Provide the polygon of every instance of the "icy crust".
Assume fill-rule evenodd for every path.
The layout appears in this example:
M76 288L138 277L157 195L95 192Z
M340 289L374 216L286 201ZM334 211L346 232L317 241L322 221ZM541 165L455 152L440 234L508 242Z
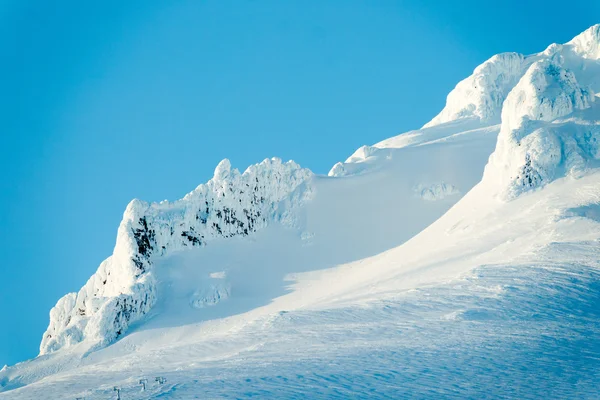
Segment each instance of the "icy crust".
M569 175L576 176L595 163L600 155L599 151L600 131L597 121L584 118L576 111L590 108L595 99L591 90L581 87L573 73L560 66L557 59L546 59L533 63L519 82L508 95L502 110L502 122L496 149L486 167L483 180L496 188L500 197L507 199L513 198L530 189L540 187L561 176Z
M507 95L524 73L527 65L524 55L516 53L503 53L494 56L477 67L472 75L458 83L456 87L448 94L445 107L439 114L428 123L424 125L424 128L464 118L476 117L482 120L491 120L498 117L503 102Z
M310 198L312 191L310 181L312 173L291 161L284 163L276 157L250 167L241 175L237 169L232 169L229 160L224 160L217 166L213 178L200 186L180 200L171 203L166 201L151 204L135 199L128 206L118 230L117 239L113 254L100 265L97 271L78 293L69 293L59 300L50 313L50 322L40 344L40 354L45 354L86 340L99 345L106 345L124 333L130 325L148 312L157 301L156 284L153 272L153 265L156 258L187 248L204 246L213 239L250 235L275 220L292 223L294 209Z

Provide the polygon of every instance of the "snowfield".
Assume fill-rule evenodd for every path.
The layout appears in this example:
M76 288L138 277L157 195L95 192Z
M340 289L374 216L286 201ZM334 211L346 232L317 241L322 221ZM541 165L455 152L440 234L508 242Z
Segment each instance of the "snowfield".
M600 25L594 26L564 45L553 44L541 53L527 56L514 53L495 55L455 87L440 114L422 128L361 149L320 177L292 162L270 159L239 173L225 160L216 168L214 178L174 203L150 204L135 200L128 206L118 232L115 250L79 292L65 295L50 313L50 324L41 341L40 357L0 370L0 399L84 398L89 399L116 398L119 387L121 399L266 398L598 398L600 383L600 101ZM140 379L149 379L144 391Z

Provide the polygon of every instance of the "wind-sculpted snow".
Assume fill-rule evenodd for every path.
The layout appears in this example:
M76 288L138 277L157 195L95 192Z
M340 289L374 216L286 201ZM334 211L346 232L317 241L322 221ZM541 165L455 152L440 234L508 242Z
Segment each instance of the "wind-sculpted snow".
M362 163L371 157L377 154L380 150L379 148L372 146L367 145L363 145L358 149L343 163L339 162L334 165L329 172L327 176L338 177L346 176L348 172L345 167L345 164L355 164ZM354 168L354 173L356 173L356 168Z
M502 111L502 130L515 131L523 127L527 120L553 121L557 118L565 116L576 110L589 108L593 100L593 94L579 85L573 73L563 68L558 64L549 60L541 60L531 65L524 76L508 95ZM517 141L521 138L517 136Z
M593 164L600 157L600 127L597 120L586 118L581 112L574 116L574 112L590 108L595 100L590 89L580 87L574 74L551 60L542 60L533 63L519 82L508 95L502 110L502 123L497 145L485 172L484 180L497 188L502 198L511 198L530 189L542 186L561 176L567 175L576 177Z
M573 39L567 44L572 46L575 52L585 58L596 60L600 59L600 24L596 24L580 34Z
M117 240L113 255L104 261L97 271L77 294L71 293L61 298L50 313L50 323L39 348L42 355L85 340L102 345L110 342L124 333L130 324L145 315L157 301L156 284L152 269L156 258L187 248L204 246L213 239L250 235L276 219L289 223L293 222L293 210L311 195L310 180L312 173L292 162L283 163L278 159L271 159L250 167L242 174L232 168L228 160L223 160L217 167L213 178L206 184L201 185L182 199L173 203L165 202L151 204L135 199L128 205L118 231ZM193 306L216 301L205 293ZM226 296L227 288L220 288L218 297Z
M503 53L492 57L476 68L472 75L461 81L448 95L444 109L434 118L423 127L429 127L465 118L477 118L485 123L492 124L497 123L502 111L503 104L509 93L526 72L531 64L541 60L551 60L575 72L579 75L580 84L590 86L595 90L600 90L600 65L598 61L600 57L600 24L591 27L566 44L552 44L543 52L526 56L516 53Z
M459 192L456 187L450 184L447 184L443 182L441 182L428 185L419 184L415 188L415 194L419 197L425 200L432 201L440 200L450 196L458 194Z
M521 54L515 53L504 53L494 56L476 68L472 75L457 84L456 88L449 93L444 109L424 127L429 127L454 120L471 117L476 117L484 121L492 120L498 117L502 104L508 93L517 82L524 72L526 65L525 57Z
M471 118L479 119L483 124L494 124L501 116L501 129L495 151L486 167L484 181L500 198L509 199L531 189L543 186L555 179L565 176L578 177L590 168L594 168L599 158L599 123L594 110L586 114L583 110L592 108L595 99L594 90L600 90L600 25L594 25L564 45L552 44L543 52L526 56L514 53L506 53L495 56L475 69L474 74L460 82L448 96L446 105L442 112L425 126L431 128L456 120Z

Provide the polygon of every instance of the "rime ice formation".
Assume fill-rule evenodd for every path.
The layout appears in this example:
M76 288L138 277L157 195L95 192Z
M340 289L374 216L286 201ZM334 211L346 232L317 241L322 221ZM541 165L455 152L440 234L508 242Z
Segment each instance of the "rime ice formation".
M328 176L335 177L340 177L345 176L349 173L345 168L344 164L354 163L354 164L363 162L369 158L377 153L380 149L373 146L364 145L359 148L343 163L337 162L331 169L328 173Z
M592 86L592 90L600 90L600 65L596 62L600 57L600 23L589 28L564 45L558 44L552 44L543 52L526 56L516 53L503 53L492 57L476 68L472 75L460 82L448 95L444 109L423 127L430 127L464 118L477 118L483 122L497 123L502 111L502 105L508 94L534 62L545 59L550 59L570 70L581 72L578 78L581 85Z
M497 118L503 102L506 96L522 75L526 66L525 58L522 54L514 53L503 53L492 57L476 68L471 76L458 83L455 89L451 91L447 97L446 105L440 113L423 127L429 127L462 118L475 117L485 121Z
M513 131L519 129L529 120L551 121L569 114L576 110L588 108L593 101L593 94L579 85L573 73L563 68L558 64L549 60L536 61L529 69L524 76L508 95L502 111L502 125L505 130Z
M595 98L594 91L600 91L600 24L591 27L565 44L552 44L542 52L526 56L516 53L505 53L494 56L476 68L471 76L458 83L448 96L444 109L419 131L410 132L372 146L363 146L344 162L335 164L328 175L338 177L351 175L362 170L358 165L377 155L380 150L387 147L400 147L420 145L427 138L435 140L436 136L460 122L490 126L500 123L500 131L496 148L485 171L484 181L500 198L509 199L529 189L542 186L561 176L579 176L598 161L598 121L581 114L593 105ZM423 199L438 198L439 188L427 190L421 182L416 189Z
M420 184L416 186L414 190L416 195L421 198L425 200L432 201L440 200L445 198L459 193L459 190L453 185L442 182L426 185Z
M123 334L131 323L137 320L150 310L157 300L153 264L155 259L185 248L205 245L213 239L249 235L277 219L290 221L295 208L306 200L311 194L310 181L312 173L292 162L283 163L275 158L250 167L242 174L231 168L229 160L223 160L215 170L214 176L208 183L201 185L182 199L175 202L147 203L135 199L128 205L118 231L117 239L113 254L101 264L97 271L78 293L70 293L61 298L50 313L50 322L40 345L40 354L48 353L87 340L93 343L106 344ZM202 307L229 295L228 286L219 284L213 294L201 293L190 302L196 307Z
M580 34L566 44L572 46L574 51L581 56L585 58L596 60L600 59L600 24L596 24Z
M485 171L484 181L494 187L505 198L512 198L523 192L533 188L542 186L563 175L576 176L584 171L590 164L599 158L600 128L597 121L588 121L573 113L590 108L594 101L594 96L590 89L580 87L574 74L553 61L547 59L534 62L519 82L508 95L502 110L502 124L496 148Z
M352 154L346 161L346 163L354 162L358 162L366 160L369 157L376 153L378 149L372 146L364 145L363 145Z
M344 166L344 163L338 162L332 167L328 173L328 176L333 177L339 177L344 176L348 173L347 172Z

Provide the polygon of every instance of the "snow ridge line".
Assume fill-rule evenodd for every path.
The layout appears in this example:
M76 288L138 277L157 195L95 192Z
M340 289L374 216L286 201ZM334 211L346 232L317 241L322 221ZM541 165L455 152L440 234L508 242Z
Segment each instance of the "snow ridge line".
M145 315L156 302L157 296L153 265L156 258L192 247L201 247L215 239L249 235L265 227L272 221L280 221L285 224L294 224L294 210L312 197L311 178L312 172L291 161L284 163L277 157L251 166L241 175L237 169L232 169L228 159L221 161L215 170L214 177L205 184L199 186L182 199L171 203L166 201L151 204L135 199L128 205L118 231L116 244L112 255L101 263L97 271L78 293L70 293L61 298L50 312L50 322L40 344L40 355L53 352L86 341L98 347L107 345L123 334L131 324Z

